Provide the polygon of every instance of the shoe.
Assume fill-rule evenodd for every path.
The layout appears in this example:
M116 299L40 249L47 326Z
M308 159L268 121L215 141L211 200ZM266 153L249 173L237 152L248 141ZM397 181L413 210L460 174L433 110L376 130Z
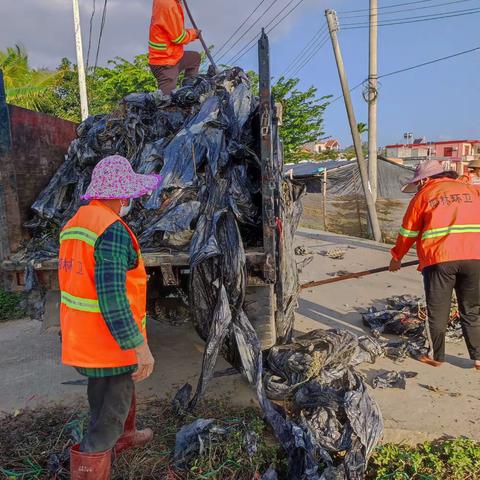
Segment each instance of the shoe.
M80 445L78 444L71 448L70 453L70 468L71 480L110 480L111 468L112 450L96 453L85 453L79 451Z
M435 367L440 367L445 362L439 361L437 361L425 355L421 355L417 360L421 362L429 365Z
M124 432L117 442L114 448L114 452L117 457L122 451L129 449L142 447L153 440L153 431L149 428L141 430L136 430L136 395L134 391L130 408L124 427Z

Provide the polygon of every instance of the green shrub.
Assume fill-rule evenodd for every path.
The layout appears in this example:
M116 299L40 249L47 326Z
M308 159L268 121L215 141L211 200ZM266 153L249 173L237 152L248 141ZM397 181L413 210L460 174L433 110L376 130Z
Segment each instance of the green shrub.
M403 445L388 444L378 447L371 459L367 478L373 480L480 480L480 444L472 440L464 438L457 438L433 442L426 442L416 447L411 447Z
M19 293L10 292L0 289L0 321L6 321L20 318L25 315L24 307L22 306L23 295Z

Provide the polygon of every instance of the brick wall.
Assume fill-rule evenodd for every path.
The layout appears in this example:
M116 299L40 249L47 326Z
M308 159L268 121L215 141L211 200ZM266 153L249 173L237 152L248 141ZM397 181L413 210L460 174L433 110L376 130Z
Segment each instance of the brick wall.
M62 119L14 106L9 105L12 143L9 151L0 157L0 187L3 191L4 205L4 218L6 218L10 251L12 254L19 248L21 240L28 237L28 233L22 227L23 223L32 217L30 207L40 192L48 183L52 175L63 161L69 145L76 136L76 124Z

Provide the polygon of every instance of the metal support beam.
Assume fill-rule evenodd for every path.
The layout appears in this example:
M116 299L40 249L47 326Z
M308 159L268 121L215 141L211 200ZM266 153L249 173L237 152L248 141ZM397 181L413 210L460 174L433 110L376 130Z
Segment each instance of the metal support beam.
M263 245L266 257L264 271L265 280L270 283L275 283L276 279L276 233L275 210L275 186L273 156L272 107L269 44L268 37L262 29L262 34L258 43L259 63L260 123L262 186L263 241Z

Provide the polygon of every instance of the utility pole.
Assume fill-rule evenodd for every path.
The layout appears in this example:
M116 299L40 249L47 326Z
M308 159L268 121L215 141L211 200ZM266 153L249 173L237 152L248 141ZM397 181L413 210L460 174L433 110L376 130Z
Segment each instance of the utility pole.
M89 115L88 108L88 102L86 81L83 51L80 20L79 5L78 0L73 0L73 10L74 20L75 36L77 60L77 65L80 97L81 113L81 118L83 122Z
M350 95L350 91L346 76L343 59L337 37L338 25L336 14L333 10L326 10L326 16L331 39L342 89L343 96L346 108L355 150L368 212L369 222L375 241L381 242L381 233L374 201L372 195L368 178L368 169L363 155L361 138L359 133Z
M370 13L369 18L370 22L369 39L369 70L367 98L368 102L368 163L369 177L374 203L377 199L378 185L377 132L377 104L378 92L377 87L378 83L377 79L378 71L377 64L378 32L378 0L370 0Z

